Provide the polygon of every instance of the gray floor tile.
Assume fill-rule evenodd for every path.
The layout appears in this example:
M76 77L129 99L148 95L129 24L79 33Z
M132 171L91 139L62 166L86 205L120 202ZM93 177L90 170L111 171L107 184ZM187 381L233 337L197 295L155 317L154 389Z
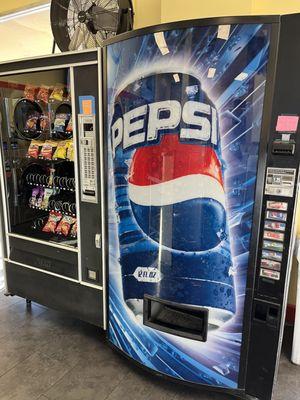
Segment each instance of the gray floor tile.
M300 366L296 366L291 363L287 358L281 358L278 380L275 387L274 400L300 400Z
M127 370L131 370L124 380L113 390L106 400L141 400L139 399L148 400L173 400L174 396L176 392L176 385L166 382L158 381L158 379L147 373L140 372L136 369L132 371L129 365Z
M89 355L88 357L78 364L68 373L54 386L48 391L43 392L49 400L103 400L119 385L129 372L125 361L118 360L112 353L112 357L105 360L100 356L101 351L93 356Z
M26 327L31 325L32 321L39 315L45 312L45 309L38 306L34 304L29 309L26 305L25 301L17 302L11 306L0 309L0 338L14 334L16 331L22 327L26 328Z
M64 376L68 370L66 369L66 365L62 362L55 360L48 356L38 352L33 354L14 368L0 378L0 386L1 400L30 400L38 398Z
M19 302L24 302L25 300L17 296L6 296L2 293L4 292L0 292L0 310L4 308L8 307Z
M74 319L64 314L33 304L31 309L27 309L25 301L18 298L1 298L0 292L0 400L7 400L159 400L227 400L231 397L218 393L211 393L198 390L170 382L142 370L114 351L107 345L104 334L97 328ZM286 333L280 365L279 375L274 400L300 400L300 368L290 363L290 353L292 333L292 329L288 328Z
M98 340L90 335L68 334L59 334L55 336L52 340L49 340L40 347L40 351L56 360L64 362L70 368L81 362L84 359L98 352L99 359L106 359L111 356L107 350L107 346L100 342L99 338L101 333L99 332Z

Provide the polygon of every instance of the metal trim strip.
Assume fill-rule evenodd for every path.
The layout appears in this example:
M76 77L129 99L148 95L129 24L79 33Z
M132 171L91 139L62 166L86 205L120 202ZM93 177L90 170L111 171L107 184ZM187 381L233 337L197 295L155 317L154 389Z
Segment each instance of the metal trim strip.
M76 185L75 186L76 205L77 219L77 227L78 253L78 278L81 283L82 280L82 274L81 251L81 234L80 203L80 191L79 187L80 183L79 176L79 156L77 140L77 120L75 111L76 109L75 93L74 66L70 66L70 78L71 100L72 109L73 131L74 158L74 168Z
M98 81L99 89L98 87L99 99L99 128L100 136L99 140L100 150L100 179L101 185L100 190L101 212L102 234L102 270L103 292L103 329L106 330L107 328L107 314L106 303L107 299L106 294L106 268L105 245L106 239L105 216L105 204L104 197L105 199L104 174L104 148L103 144L104 136L103 127L104 129L103 110L103 76L102 51L100 48L98 51Z
M78 253L78 249L69 247L67 246L53 243L37 239L28 237L21 235L12 233L8 233L7 236L11 237L15 237L15 238L33 242L41 244L47 246L49 246L72 252Z

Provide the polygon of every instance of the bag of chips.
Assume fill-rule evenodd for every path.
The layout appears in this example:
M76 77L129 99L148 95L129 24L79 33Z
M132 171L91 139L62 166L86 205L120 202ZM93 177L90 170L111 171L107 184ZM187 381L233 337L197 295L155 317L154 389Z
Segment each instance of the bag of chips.
M71 104L72 99L70 91L68 91L65 96L65 100L66 102L70 102Z
M69 234L71 229L71 225L74 224L75 220L75 218L68 216L65 215L59 223L56 229L56 233L64 235L66 238Z
M39 188L39 197L37 198L36 207L41 208L45 192L45 189L43 188Z
M67 126L66 131L66 132L70 133L74 132L73 131L72 116L70 116L70 119Z
M47 140L43 145L40 153L40 157L44 159L51 160L52 158L53 151L55 150L57 146L57 142L49 140Z
M24 96L27 100L34 101L35 99L35 95L36 87L30 84L29 84L25 86L24 92Z
M57 133L65 133L66 129L67 122L69 119L69 115L65 113L61 113L56 115L54 123L54 131Z
M74 238L77 238L77 220L75 220L75 222L72 227L70 236Z
M44 142L35 140L32 140L28 149L27 153L27 157L37 159L39 155L40 149L43 145Z
M58 159L66 159L67 155L68 143L67 141L62 141L58 143L56 150L53 156L54 161L55 160Z
M51 211L47 222L43 228L42 231L48 233L55 233L55 230L59 221L62 219L62 214L59 212L55 211Z
M40 120L40 128L43 132L48 131L49 131L50 127L50 122L49 117L50 116L42 114L44 115L41 115Z
M37 205L37 197L38 197L40 192L40 188L38 187L37 187L32 190L32 195L29 200L29 205L32 207L36 207Z
M49 200L50 198L53 194L53 189L47 188L46 188L44 192L43 201L42 199L41 208L43 209L47 209L49 205Z
M55 170L54 168L50 168L49 173L48 186L51 187L53 186L54 182Z
M54 88L50 96L50 100L63 101L64 93L64 87L62 85L58 84L54 87Z
M30 116L29 116L26 122L25 126L25 130L30 131L36 131L38 126L39 119L39 115L35 114L34 114Z
M45 103L48 103L49 99L49 87L42 85L39 90L37 95L37 99Z
M74 161L74 144L72 140L68 140L67 143L68 141L67 148L67 153L66 158L70 161Z

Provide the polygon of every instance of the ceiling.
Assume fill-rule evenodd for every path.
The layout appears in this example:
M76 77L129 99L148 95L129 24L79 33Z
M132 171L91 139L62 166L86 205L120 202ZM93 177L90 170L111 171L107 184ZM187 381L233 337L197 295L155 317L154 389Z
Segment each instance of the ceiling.
M47 3L47 0L11 0L7 1L0 1L0 14L6 14L12 12L16 10L27 8L41 4Z
M1 42L0 61L32 57L51 53L53 40L50 22L50 14L49 10L44 10L34 14L28 15L4 22L0 22L0 37L2 38ZM2 39L6 37L6 41Z

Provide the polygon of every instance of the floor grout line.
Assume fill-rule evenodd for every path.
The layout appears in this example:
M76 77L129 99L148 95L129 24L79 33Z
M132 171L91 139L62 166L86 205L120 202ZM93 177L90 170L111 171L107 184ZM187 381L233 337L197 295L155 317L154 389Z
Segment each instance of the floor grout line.
M80 365L80 361L78 361L73 367L69 367L69 369L52 385L43 393L41 394L44 395L48 400L47 394L52 388L60 383L68 373L72 372L79 363ZM50 357L51 359L55 359L49 356L47 357Z
M0 375L0 380L7 374L17 367L19 364L23 363L34 354L37 352L32 352L31 354L26 357L22 360L18 362L12 367L10 368L5 372Z
M127 377L130 373L131 371L129 370L127 374L126 373L122 379L120 379L120 380L116 386L116 387L113 388L110 392L103 400L107 400L113 393L114 391L118 389L120 385Z

